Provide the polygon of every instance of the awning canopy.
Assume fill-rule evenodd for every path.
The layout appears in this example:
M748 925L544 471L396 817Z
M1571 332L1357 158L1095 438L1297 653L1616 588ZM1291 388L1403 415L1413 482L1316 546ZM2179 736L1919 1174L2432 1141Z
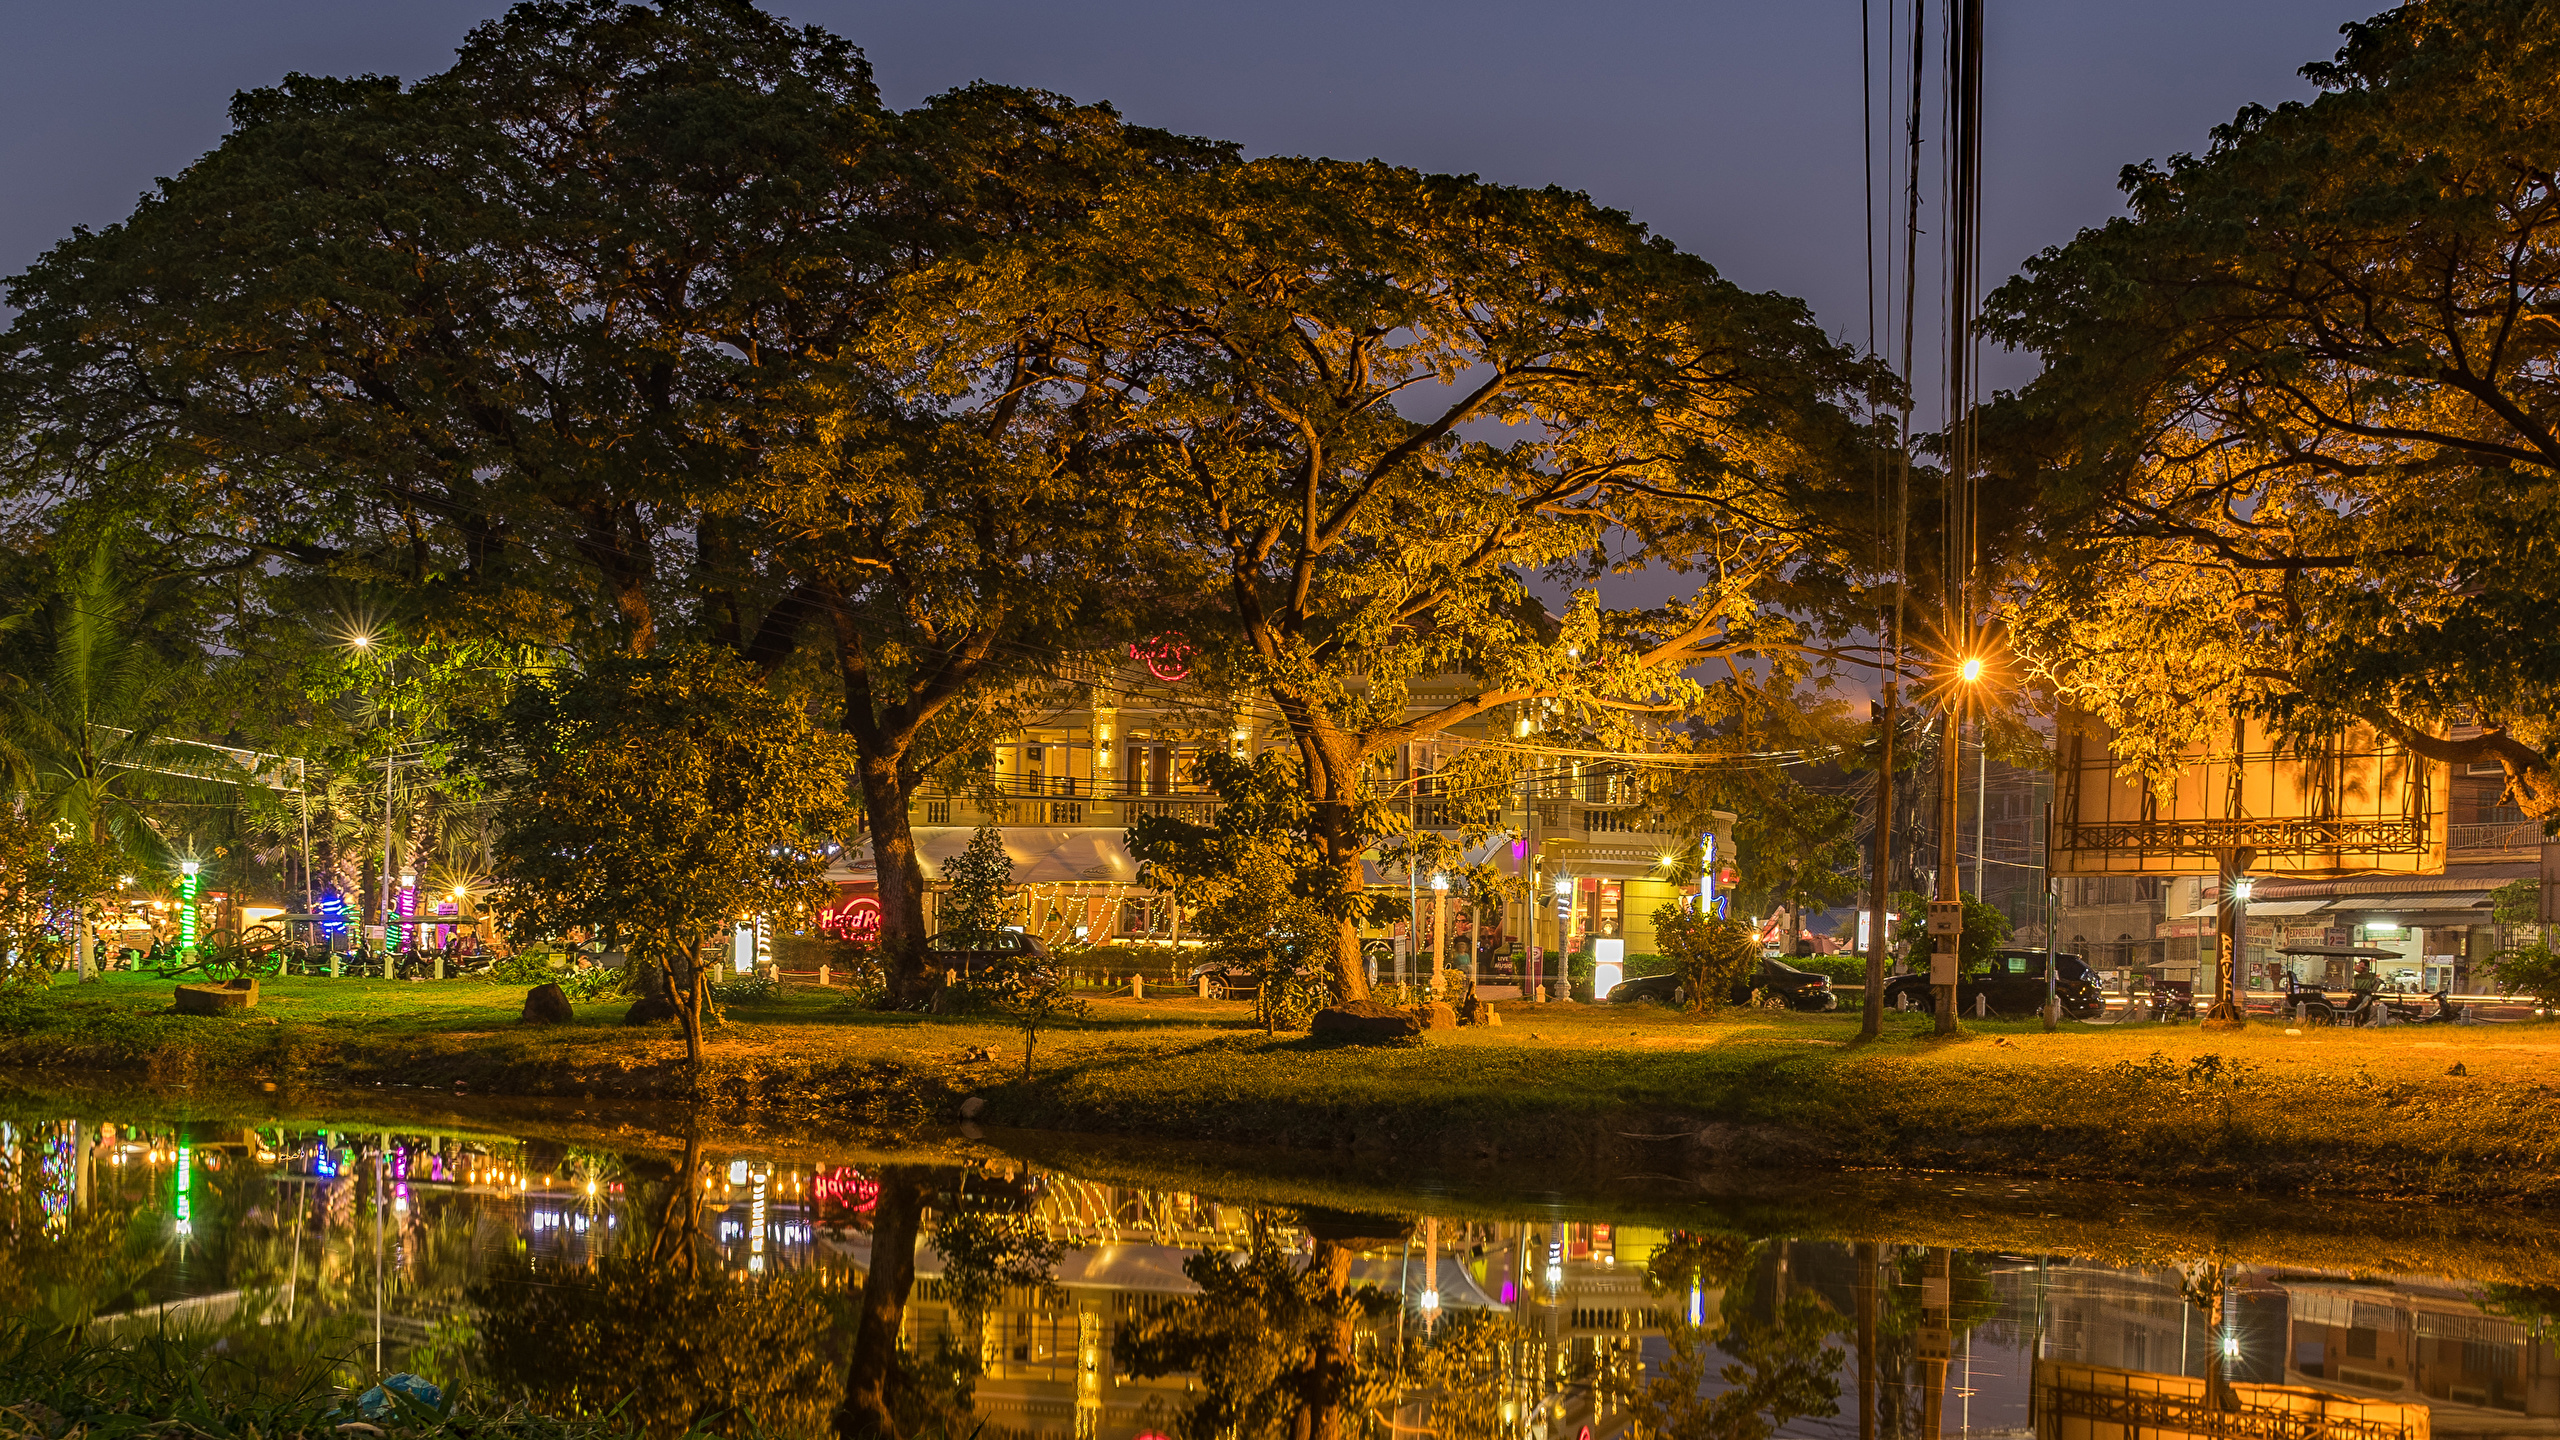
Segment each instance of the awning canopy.
M2287 946L2276 949L2277 955L2337 958L2396 959L2404 958L2395 952L2371 947L2343 946Z
M2250 919L2278 918L2311 914L2333 903L2330 899L2321 899L2251 902L2246 909ZM2216 916L2219 906L2207 905L2187 912L2179 918L2203 918Z
M2490 904L2489 893L2485 890L2441 892L2431 894L2355 895L2339 897L2330 904L2333 909L2341 911L2403 911L2436 912L2484 909Z
M1114 827L1006 827L999 828L1005 851L1013 863L1012 882L1017 885L1077 882L1133 884L1137 877L1137 865L1126 846L1124 832ZM920 868L929 882L940 880L944 864L965 850L974 831L966 827L917 827L914 834Z

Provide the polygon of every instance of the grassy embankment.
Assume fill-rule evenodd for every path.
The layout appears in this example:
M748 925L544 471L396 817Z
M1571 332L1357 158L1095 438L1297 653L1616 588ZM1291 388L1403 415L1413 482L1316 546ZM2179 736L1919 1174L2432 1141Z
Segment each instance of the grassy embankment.
M1901 1169L2548 1205L2560 1201L2560 1027L2548 1024L2285 1033L2267 1025L2228 1035L2185 1026L2067 1027L2048 1037L2034 1021L1973 1024L1954 1041L1931 1039L1918 1019L1894 1018L1882 1042L1853 1046L1854 1018L1746 1012L1704 1022L1650 1007L1510 1007L1502 1027L1441 1032L1414 1046L1332 1047L1252 1030L1241 1003L1100 998L1091 1021L1044 1036L1027 1083L1017 1036L998 1022L857 1012L830 994L801 991L734 1010L713 1037L699 1097L726 1123L915 1129L955 1121L964 1097L982 1097L984 1125L1604 1172L1711 1176L1739 1169ZM260 1008L241 1020L168 1015L166 983L118 975L101 985L0 1002L0 1065L134 1073L165 1084L329 1089L398 1087L603 1103L694 1098L672 1030L620 1028L621 1003L581 1006L578 1024L543 1030L514 1023L521 991L477 982L270 981Z

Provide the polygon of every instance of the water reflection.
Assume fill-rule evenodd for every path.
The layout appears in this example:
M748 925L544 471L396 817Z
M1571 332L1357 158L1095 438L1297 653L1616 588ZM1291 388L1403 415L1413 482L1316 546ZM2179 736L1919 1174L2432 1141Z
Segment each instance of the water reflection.
M1173 1440L1593 1440L2034 1435L2090 1440L2151 1435L2397 1437L2560 1433L2560 1289L2282 1265L2116 1264L1607 1220L1444 1198L1397 1213L1351 1212L1113 1185L1014 1161L833 1163L712 1149L698 1137L630 1156L486 1134L89 1118L0 1121L0 1306L34 1326L119 1335L166 1327L218 1334L237 1357L331 1358L348 1385L397 1368L518 1396L555 1415L618 1414L646 1433Z

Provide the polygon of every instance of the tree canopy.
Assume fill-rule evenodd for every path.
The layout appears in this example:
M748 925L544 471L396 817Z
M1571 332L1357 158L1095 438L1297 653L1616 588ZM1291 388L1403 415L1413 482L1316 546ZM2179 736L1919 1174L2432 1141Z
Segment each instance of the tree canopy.
M2160 778L2180 751L2244 708L2311 730L2369 722L2434 759L2500 763L2527 814L2560 819L2560 791L2549 762L2560 737L2560 320L2560 46L2551 5L2530 0L2420 0L2348 29L2336 59L2304 69L2324 93L2307 102L2247 109L2214 132L2206 153L2126 169L2131 214L2040 255L1989 301L1994 334L2044 357L2045 374L1985 418L1986 441L2001 466L2042 480L2047 551L2012 613L2021 648L2063 699L2108 721L2134 765Z
M698 646L647 659L609 658L587 673L554 677L521 688L498 717L471 728L470 748L485 770L510 776L506 827L497 844L498 902L512 934L525 942L576 927L621 935L633 959L665 975L693 1064L700 1065L706 946L752 916L805 914L833 893L823 882L831 850L848 824L843 782L849 745L767 690L735 657Z
M1193 638L1225 684L1269 698L1304 780L1327 861L1356 889L1362 853L1379 835L1363 821L1366 773L1380 756L1486 716L1625 738L1636 716L1680 713L1703 700L1692 666L1747 656L1791 661L1806 648L1798 626L1769 604L1797 564L1834 558L1841 535L1825 517L1842 477L1867 471L1845 404L1890 382L1824 337L1798 301L1744 292L1621 215L1562 191L1528 191L1368 164L1270 159L1125 184L1077 232L971 265L958 315L973 316L939 352L951 384L1027 349L1021 372L1081 427L1062 463L1115 477L1199 568L1212 604ZM1697 577L1696 595L1655 609L1604 612L1587 593L1563 615L1546 614L1527 584L1539 572L1572 580L1610 568L1612 538ZM1365 995L1353 927L1343 921L1330 959L1339 991ZM1462 675L1465 693L1414 707L1418 680Z

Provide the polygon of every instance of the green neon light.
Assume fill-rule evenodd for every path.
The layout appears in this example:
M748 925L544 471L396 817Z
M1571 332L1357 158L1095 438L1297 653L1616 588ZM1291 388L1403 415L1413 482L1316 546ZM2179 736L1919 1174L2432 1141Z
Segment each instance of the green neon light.
M179 887L180 903L179 923L181 953L190 957L194 956L198 941L198 921L197 898L200 881L197 862L190 860L182 863L182 873Z

